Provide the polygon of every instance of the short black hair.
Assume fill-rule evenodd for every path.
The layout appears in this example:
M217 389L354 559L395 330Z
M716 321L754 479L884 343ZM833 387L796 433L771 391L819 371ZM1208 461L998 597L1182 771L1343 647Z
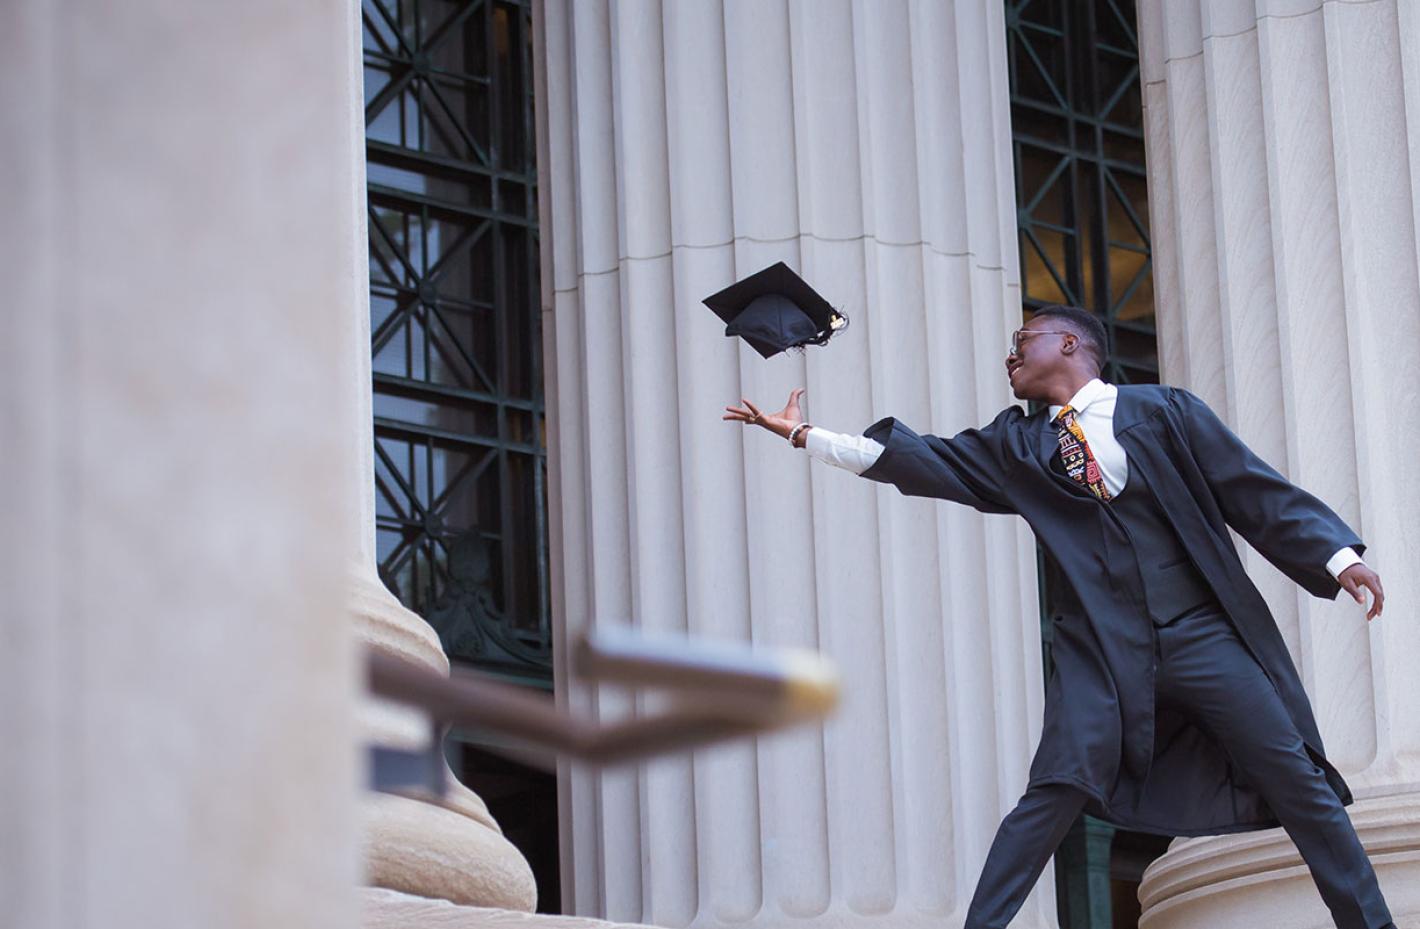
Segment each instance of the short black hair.
M1050 317L1061 320L1078 338L1095 363L1097 371L1102 371L1108 355L1107 338L1105 328L1097 316L1089 311L1078 307L1060 304L1041 306L1034 312L1032 319L1043 317Z

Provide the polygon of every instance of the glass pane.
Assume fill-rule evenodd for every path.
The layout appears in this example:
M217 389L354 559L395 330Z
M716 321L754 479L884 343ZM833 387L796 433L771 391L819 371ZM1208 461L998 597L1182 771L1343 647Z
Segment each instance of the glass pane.
M1038 228L1025 245L1023 273L1025 278L1023 282L1024 291L1035 303L1075 303L1069 288L1069 266L1073 248L1068 247L1073 237L1068 235Z

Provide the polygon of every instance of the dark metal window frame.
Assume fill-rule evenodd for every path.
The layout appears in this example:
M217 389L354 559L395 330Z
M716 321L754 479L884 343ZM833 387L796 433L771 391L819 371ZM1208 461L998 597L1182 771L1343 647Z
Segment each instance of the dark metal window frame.
M459 639L444 639L451 658L519 682L550 688L552 643L547 552L545 413L542 386L530 0L363 0L371 286L377 518L381 575L404 604L439 625L439 617L459 616ZM450 557L461 538L486 560L492 575L476 590L450 576ZM449 600L455 594L478 601L476 611Z
M1147 214L1124 187L1146 184L1141 111L1133 95L1139 94L1138 47L1132 6L1125 0L1012 0L1006 10L1021 274L1026 313L1050 303L1066 303L1095 311L1106 329L1110 352L1102 377L1113 383L1157 383L1158 368L1153 317L1140 318L1140 307L1152 305L1151 243ZM1115 251L1140 255L1140 265L1125 284L1117 288L1110 261ZM1026 190L1025 160L1033 156L1056 161L1046 179ZM1030 288L1032 268L1043 269L1053 286ZM1052 136L1035 128L1047 124L1063 129ZM1120 157L1121 149L1137 151L1137 159ZM1033 93L1022 90L1023 83L1038 89ZM1110 223L1111 211L1123 222Z
M1118 384L1158 382L1157 344L1152 309L1152 269L1146 199L1142 211L1127 189L1143 190L1147 177L1143 156L1142 106L1129 95L1141 94L1134 6L1126 0L1008 0L1006 14L1022 290L1025 315L1047 304L1066 303L1093 311L1105 326L1109 352L1102 378ZM1117 923L1132 925L1138 903L1130 897L1144 866L1167 847L1167 839L1119 830L1094 817L1082 814L1056 854L1058 916L1063 929L1107 929ZM1043 552L1038 554L1044 670L1047 682L1053 668L1051 645L1053 592L1068 582ZM1117 254L1139 256L1137 269L1118 287L1110 260ZM1042 177L1030 168L1050 164Z

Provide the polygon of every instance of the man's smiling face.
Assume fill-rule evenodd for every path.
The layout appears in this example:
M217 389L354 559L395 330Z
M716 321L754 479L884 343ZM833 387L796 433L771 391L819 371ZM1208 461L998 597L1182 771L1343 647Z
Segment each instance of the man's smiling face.
M1043 385L1058 377L1070 357L1061 351L1063 346L1074 344L1079 338L1072 332L1068 332L1062 319L1046 316L1033 319L1023 326L1005 360L1008 375L1014 397L1024 400L1045 400Z

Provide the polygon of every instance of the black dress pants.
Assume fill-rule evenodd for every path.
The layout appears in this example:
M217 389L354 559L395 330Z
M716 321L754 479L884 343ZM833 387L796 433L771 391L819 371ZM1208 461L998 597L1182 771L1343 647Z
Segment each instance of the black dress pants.
M1338 929L1395 929L1369 860L1346 812L1317 765L1310 758L1282 700L1225 615L1215 607L1187 612L1157 630L1158 668L1156 682L1156 702L1187 714L1222 746L1233 762L1259 790L1302 856ZM968 911L965 929L1006 929L1087 800L1084 793L1062 783L1031 786L999 826Z

